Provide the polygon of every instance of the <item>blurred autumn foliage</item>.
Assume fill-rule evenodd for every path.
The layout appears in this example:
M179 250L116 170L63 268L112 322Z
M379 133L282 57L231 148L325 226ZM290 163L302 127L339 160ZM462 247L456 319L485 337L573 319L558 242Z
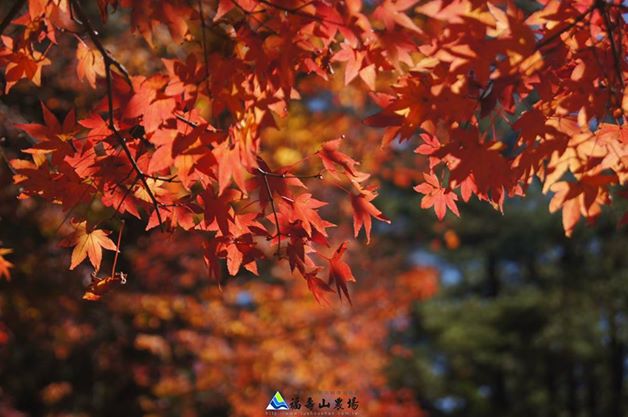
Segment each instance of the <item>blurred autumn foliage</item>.
M358 252L351 253L353 262L364 273L350 307L324 308L313 298L305 282L292 280L289 268L276 266L257 277L243 276L220 287L207 279L206 266L197 249L203 243L182 234L166 235L157 232L147 237L131 223L129 232L138 234L137 244L124 247L123 267L132 277L124 288L107 295L98 305L81 300L82 282L90 282L89 269L80 268L70 276L64 266L67 254L50 240L52 231L46 225L62 222L62 213L52 208L23 203L18 206L5 204L2 219L21 223L23 233L7 235L4 241L20 249L13 281L2 285L1 298L0 346L3 415L24 415L13 407L44 415L225 415L260 416L274 389L305 393L321 390L356 390L364 415L420 416L421 411L409 392L390 388L384 372L392 356L408 354L406 347L390 343L390 332L404 332L403 318L408 316L413 302L431 297L437 290L437 271L429 267L417 267L399 273L399 255L376 260ZM4 188L3 198L12 199L11 186ZM28 372L15 373L23 366ZM320 297L332 297L325 291Z

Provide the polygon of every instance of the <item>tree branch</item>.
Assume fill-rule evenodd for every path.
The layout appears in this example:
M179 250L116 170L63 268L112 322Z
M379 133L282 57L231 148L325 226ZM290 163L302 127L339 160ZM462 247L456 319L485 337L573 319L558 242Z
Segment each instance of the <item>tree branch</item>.
M115 277L115 271L119 254L120 252L120 246L122 235L122 233L124 229L125 223L124 219L121 220L121 225L119 230L117 242L116 247L116 252L114 258L111 275L111 277Z
M159 203L149 186L147 181L147 177L139 167L124 138L115 125L113 101L113 91L111 67L112 65L120 70L125 77L127 82L132 86L130 78L125 68L112 57L104 47L90 21L77 0L71 0L71 6L77 14L88 35L104 59L107 89L108 111L108 121L109 127L118 141L132 166L143 185L154 207L162 232L164 229L163 222L159 208Z
M149 178L157 181L161 181L171 183L179 183L182 182L176 179L176 174L175 176L167 177L156 176L145 174L144 174L146 178Z
M138 175L136 177L129 187L126 189L121 200L117 206L115 210L116 214L118 214L120 210L122 205L128 196L139 179Z
M282 173L278 173L268 172L258 167L257 169L262 175L280 178L288 178L307 179L311 179L315 178L322 179L323 172L319 172L318 174L308 175L297 175Z
M247 10L239 4L237 0L231 0L231 3L243 13L246 15L244 16L249 16L257 22L260 26L265 28L275 35L279 35L278 33L267 25L267 21L263 21L256 16L256 12L249 11ZM265 10L262 10L258 12L262 12Z
M6 155L2 146L4 143L6 139L5 137L1 137L0 140L0 157L5 163L7 167L10 171L12 175L16 175L17 173L16 171L11 164L10 161Z
M282 11L286 13L306 18L309 18L321 22L326 22L326 20L317 15L313 15L300 11L304 8L312 4L312 2L308 2L296 8L292 8L279 5L275 4L268 0L258 0L263 4L271 8Z
M26 0L16 0L16 1L5 17L0 24L0 35L2 35L4 31L17 14L20 11Z
M134 88L127 70L121 63L111 56L111 54L106 49L98 37L97 33L88 17L85 13L77 0L70 0L71 5L71 9L75 11L79 19L77 22L85 27L88 36L103 58L106 69L112 65L123 75L126 81L132 89Z
M204 14L202 2L204 0L198 0L198 4L201 24L201 41L203 52L204 65L204 69L206 81L206 90L208 98L210 98L211 94L209 86L209 80L210 76L209 71L208 50L206 42L206 27Z
M624 85L624 81L621 68L621 60L623 55L621 49L621 42L616 43L614 36L613 25L610 19L606 5L604 2L596 2L599 11L603 18L604 23L610 43L612 53L614 62L614 69L619 83L623 90Z
M276 208L272 194L272 191L268 179L268 173L258 167L258 172L262 175L264 180L265 186L268 196L276 226L276 235L278 239L278 243L276 255L278 257L280 256L281 242L281 234L278 216Z
M174 116L181 121L191 127L195 128L199 126L199 124L193 121L192 121L184 116L177 113L175 113Z
M277 173L269 172L257 166L258 173L262 176L264 181L265 187L269 200L274 218L275 223L276 227L276 236L278 239L278 245L277 249L276 256L280 257L281 243L281 234L278 216L271 188L267 177L272 177L288 179L289 178L306 179L310 179L315 178L322 179L322 171L314 175L306 175L302 176L283 173Z
M577 16L573 21L562 28L553 34L548 37L541 40L536 44L535 50L539 50L546 46L550 44L557 39L564 33L570 30L577 25L587 17L596 7L595 3L586 10Z
M191 127L196 128L199 126L199 123L195 122L180 114L176 113L174 113L174 115L177 119ZM207 122L209 126L206 126L206 130L210 132L223 132L223 129L218 128L214 126ZM211 129L209 128L211 125Z

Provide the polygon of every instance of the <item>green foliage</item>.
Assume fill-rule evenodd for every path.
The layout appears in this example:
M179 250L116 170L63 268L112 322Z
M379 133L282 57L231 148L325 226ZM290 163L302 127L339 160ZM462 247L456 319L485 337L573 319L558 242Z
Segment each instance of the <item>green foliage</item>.
M625 253L628 242L628 233L616 231L617 216L614 212L602 218L598 226L592 229L578 228L572 239L565 239L554 217L545 213L541 195L523 202L511 201L506 204L506 216L496 218L482 209L473 206L463 212L463 221L451 224L460 241L458 249L436 251L438 265L448 271L438 297L416 306L412 360L398 360L389 370L398 382L414 386L425 407L435 415L520 417L527 416L623 416L628 399L624 385L624 359L628 338L625 313L628 309L628 264Z

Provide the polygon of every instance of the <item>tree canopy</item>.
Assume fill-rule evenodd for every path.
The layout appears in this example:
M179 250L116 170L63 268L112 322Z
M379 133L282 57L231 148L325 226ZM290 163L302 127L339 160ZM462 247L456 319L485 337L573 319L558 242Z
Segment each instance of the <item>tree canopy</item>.
M330 290L351 301L348 283L356 280L345 258L345 235L336 232L325 207L330 201L352 214L354 237L363 229L368 243L374 223L391 221L376 205L379 181L371 177L382 165L362 163L376 152L382 160L410 158L413 164L392 163L392 176L420 194L420 207L432 209L440 221L450 212L458 217L460 203L476 197L502 212L506 196L523 196L535 181L551 196L549 211L561 211L565 234L571 235L580 219L595 220L605 206L626 195L628 136L625 123L628 110L625 6L619 1L544 1L290 0L97 0L15 0L2 16L0 56L4 95L37 94L38 87L56 83L57 74L75 74L73 105L51 107L51 99L41 105L41 119L15 124L14 128L24 132L19 155L9 158L21 199L37 197L61 206L72 228L62 242L72 249L70 270L87 260L98 274L104 251L118 251L123 218L141 218L146 230L179 231L199 237L210 277L220 280L223 261L230 276L244 270L257 273L259 260L274 257L303 279L318 301ZM280 161L268 155L275 147L272 130L287 132L282 124L309 96L364 117L362 125L326 120L328 131L310 140L309 151ZM125 278L113 263L112 274L95 275L91 298ZM1 251L0 273L8 278L11 265ZM379 144L358 137L369 130L380 136ZM329 198L331 192L344 194L344 199ZM113 228L120 230L118 236L108 236ZM284 155L295 151L284 146Z

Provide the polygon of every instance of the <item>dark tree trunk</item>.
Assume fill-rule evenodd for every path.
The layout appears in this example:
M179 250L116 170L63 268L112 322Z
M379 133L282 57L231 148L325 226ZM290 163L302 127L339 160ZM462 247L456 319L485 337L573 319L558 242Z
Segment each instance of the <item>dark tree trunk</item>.
M509 409L509 405L506 384L506 377L501 366L498 366L494 371L492 379L492 398L493 406L500 412L504 412ZM494 253L489 253L487 258L486 267L486 286L487 284L486 293L488 298L493 299L497 298L499 296L501 285L497 267L498 260Z
M568 411L570 417L577 417L579 408L578 399L578 388L576 371L576 367L574 361L570 358L565 361L566 366L567 386L566 385L567 390L566 401L567 401L566 408Z
M612 310L609 319L609 352L610 354L609 369L611 392L610 401L610 417L623 417L623 396L624 374L623 370L624 366L624 355L625 347L618 335L618 328L616 312Z
M585 366L585 373L584 377L586 381L586 401L587 413L588 417L598 417L598 403L597 399L598 393L596 387L595 364L589 361Z
M487 287L486 289L487 297L491 298L495 298L499 295L501 287L499 276L497 269L497 257L493 253L489 253L488 255L486 267L487 281Z
M545 357L545 384L547 392L548 402L548 408L545 414L548 417L553 417L559 415L559 404L557 392L557 385L555 369L555 364L556 358L551 353L547 353Z

